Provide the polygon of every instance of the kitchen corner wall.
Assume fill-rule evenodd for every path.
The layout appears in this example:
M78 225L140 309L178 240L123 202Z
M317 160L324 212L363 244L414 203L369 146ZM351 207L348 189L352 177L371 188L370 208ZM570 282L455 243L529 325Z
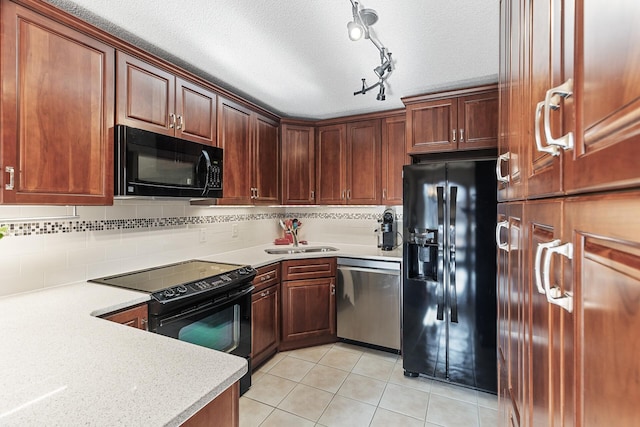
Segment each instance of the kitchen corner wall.
M0 206L0 225L7 224L11 231L0 243L0 296L41 289L134 270L270 243L283 234L277 220L284 218L298 218L303 225L299 232L300 239L309 241L310 246L317 243L339 243L377 245L375 230L385 207L222 207L195 207L184 201L156 200L116 200L113 206L101 207L78 206L77 211L79 218L47 220L37 218L72 214L72 207L42 206ZM393 207L397 217L402 218L402 207ZM14 218L33 218L15 222L5 221Z

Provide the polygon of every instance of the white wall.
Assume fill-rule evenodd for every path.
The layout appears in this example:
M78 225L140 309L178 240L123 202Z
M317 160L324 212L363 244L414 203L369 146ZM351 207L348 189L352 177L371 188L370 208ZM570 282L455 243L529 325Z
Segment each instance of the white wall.
M0 225L7 224L11 227L11 234L0 241L0 296L29 291L185 260L272 242L283 234L277 220L297 217L303 225L299 233L300 239L315 243L350 243L376 246L377 240L374 231L378 227L377 219L381 217L385 207L195 207L184 201L156 200L116 200L113 206L103 207L78 206L79 219L6 222L10 218L39 218L46 216L72 214L72 208L49 206L0 206ZM234 225L238 231L237 237L231 237ZM394 209L401 216L401 206Z

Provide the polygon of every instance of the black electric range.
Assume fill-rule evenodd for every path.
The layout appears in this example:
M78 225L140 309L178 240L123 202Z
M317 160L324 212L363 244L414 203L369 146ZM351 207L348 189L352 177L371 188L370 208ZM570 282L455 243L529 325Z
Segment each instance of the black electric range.
M201 300L211 299L233 291L252 281L257 272L250 266L197 260L191 260L183 262L89 280L96 283L120 287L133 290L150 293L149 315L158 315L194 304Z

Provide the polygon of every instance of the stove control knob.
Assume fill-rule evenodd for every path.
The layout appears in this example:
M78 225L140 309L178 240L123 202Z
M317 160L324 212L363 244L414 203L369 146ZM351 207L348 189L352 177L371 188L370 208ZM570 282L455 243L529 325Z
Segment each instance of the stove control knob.
M240 268L238 271L239 274L241 275L245 275L247 274L247 270L244 268Z
M176 294L173 289L167 289L163 292L163 296L168 299L176 296Z
M180 285L175 288L175 291L180 295L186 294L187 293L187 289L184 285Z

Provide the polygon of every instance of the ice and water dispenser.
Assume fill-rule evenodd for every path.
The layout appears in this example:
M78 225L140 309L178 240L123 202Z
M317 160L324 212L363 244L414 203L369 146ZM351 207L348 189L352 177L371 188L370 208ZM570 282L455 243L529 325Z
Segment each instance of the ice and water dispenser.
M409 234L406 246L407 274L408 279L426 281L438 281L437 273L438 269L438 229L413 229L408 229Z

